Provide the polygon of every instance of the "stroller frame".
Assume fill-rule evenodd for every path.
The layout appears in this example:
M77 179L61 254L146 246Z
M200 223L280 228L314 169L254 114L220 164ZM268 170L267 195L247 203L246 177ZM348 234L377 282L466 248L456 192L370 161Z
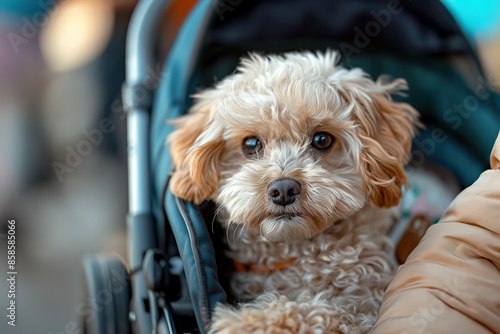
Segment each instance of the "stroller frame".
M128 257L132 279L132 317L140 333L175 333L173 322L166 304L159 307L156 294L162 287L166 263L160 251L154 249L158 249L155 224L151 209L150 166L149 147L150 117L152 102L152 90L144 84L152 80L151 75L155 63L153 46L155 33L163 13L170 0L141 0L138 4L132 16L127 36L126 57L126 82L123 88L124 105L127 110L128 173L129 191L129 213L127 222L128 234ZM149 305L145 302L149 300Z
M126 53L126 80L122 88L123 107L127 112L127 137L129 206L127 220L128 270L118 256L97 254L86 256L83 260L87 293L92 301L103 291L109 300L97 301L94 315L83 320L84 333L107 334L150 333L176 333L171 310L170 298L176 298L177 291L168 291L168 286L172 283L165 241L159 236L165 227L154 218L152 197L150 144L151 120L154 91L156 87L155 69L159 59L155 59L155 43L156 31L170 0L140 0L132 15L127 34ZM189 322L184 326L196 327L196 320L192 320L194 310L188 306L192 301L183 299L174 301L176 310L180 310ZM181 289L185 289L185 284L175 281ZM195 63L188 63L188 69L194 68ZM192 229L188 235L196 238ZM175 274L181 275L182 271Z

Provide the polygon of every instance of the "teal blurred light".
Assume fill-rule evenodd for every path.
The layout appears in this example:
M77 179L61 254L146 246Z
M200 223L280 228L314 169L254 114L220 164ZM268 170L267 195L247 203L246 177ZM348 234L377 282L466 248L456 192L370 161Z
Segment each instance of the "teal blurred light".
M461 26L465 33L472 39L479 39L492 37L500 34L500 0L441 0L444 3Z
M27 15L34 14L45 8L50 7L61 1L59 0L20 0L16 1L10 0L0 0L0 12L7 13L13 15Z

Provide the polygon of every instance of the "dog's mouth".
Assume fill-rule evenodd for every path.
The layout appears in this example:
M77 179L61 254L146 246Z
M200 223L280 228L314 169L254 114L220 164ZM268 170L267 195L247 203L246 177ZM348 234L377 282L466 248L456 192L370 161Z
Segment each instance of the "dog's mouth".
M310 233L308 224L309 220L299 213L295 212L280 212L269 216L262 221L260 225L260 233L263 238L268 241L298 240L310 237Z
M271 216L272 217L278 219L292 219L296 217L300 217L302 215L298 213L290 213L284 212L286 213L278 213Z

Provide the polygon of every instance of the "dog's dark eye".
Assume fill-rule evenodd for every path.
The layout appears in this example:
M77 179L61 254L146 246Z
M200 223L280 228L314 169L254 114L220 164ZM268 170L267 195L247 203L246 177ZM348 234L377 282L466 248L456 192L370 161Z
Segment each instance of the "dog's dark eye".
M256 137L248 137L243 140L242 146L242 150L245 156L249 157L253 157L257 155L262 149L262 144L260 140Z
M319 132L314 134L311 145L316 149L322 152L327 151L333 144L335 140L335 139L331 134L324 132Z

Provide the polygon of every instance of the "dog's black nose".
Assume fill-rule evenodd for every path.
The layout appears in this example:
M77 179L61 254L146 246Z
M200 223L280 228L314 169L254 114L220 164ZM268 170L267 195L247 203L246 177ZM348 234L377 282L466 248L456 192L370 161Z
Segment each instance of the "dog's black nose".
M301 187L300 183L293 179L287 178L283 178L273 181L268 187L268 195L273 202L278 205L286 206L293 203L298 196L301 192Z

